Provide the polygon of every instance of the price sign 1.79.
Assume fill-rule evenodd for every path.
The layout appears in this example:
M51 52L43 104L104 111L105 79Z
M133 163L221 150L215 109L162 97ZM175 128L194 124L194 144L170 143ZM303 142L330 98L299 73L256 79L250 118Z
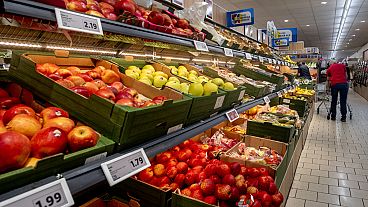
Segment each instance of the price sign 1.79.
M139 172L151 166L151 165L148 158L143 149L142 147L141 149L134 151L116 158L101 164L101 166L110 186L112 186L118 183Z
M22 206L39 207L68 207L74 205L74 202L67 184L65 178L63 178L45 185L27 192L19 195L7 200L0 202L0 207L18 207Z
M71 11L55 8L55 12L58 25L59 28L69 30L87 33L103 35L103 32L101 24L100 18L87 15L78 13Z

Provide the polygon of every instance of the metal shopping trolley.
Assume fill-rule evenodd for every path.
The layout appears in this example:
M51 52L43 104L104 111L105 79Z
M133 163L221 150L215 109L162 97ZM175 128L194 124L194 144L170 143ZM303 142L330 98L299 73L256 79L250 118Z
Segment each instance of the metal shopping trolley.
M317 84L317 88L316 92L317 94L316 98L317 100L315 101L320 101L320 102L317 108L317 114L321 113L320 112L320 109L322 106L323 105L327 112L327 119L330 120L331 116L330 104L331 98L330 87L328 82L323 82L325 83L321 83ZM350 120L351 120L353 115L351 107L349 103L347 101L347 107L349 115ZM338 99L337 106L339 106L339 101Z

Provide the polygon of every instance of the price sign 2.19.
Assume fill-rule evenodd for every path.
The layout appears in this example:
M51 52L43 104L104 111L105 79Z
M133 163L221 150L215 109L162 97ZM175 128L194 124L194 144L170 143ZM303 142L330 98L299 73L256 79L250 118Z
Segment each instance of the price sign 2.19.
M94 34L103 35L103 32L101 24L100 18L87 15L78 13L71 11L55 8L55 13L58 25L59 28L69 30L81 32Z
M151 166L151 165L147 156L142 147L141 149L131 152L111 160L101 164L101 166L110 186L112 186L143 170Z
M67 184L65 178L63 178L45 185L27 192L19 195L7 200L0 202L0 207L19 207L23 206L38 207L68 207L74 205L74 201L71 194Z

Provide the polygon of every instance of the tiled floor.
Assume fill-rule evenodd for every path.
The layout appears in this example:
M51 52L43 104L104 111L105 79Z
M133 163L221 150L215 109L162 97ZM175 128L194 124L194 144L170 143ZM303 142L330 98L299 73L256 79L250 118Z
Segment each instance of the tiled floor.
M352 107L353 113L353 119L343 123L339 120L335 121L326 120L327 113L325 109L321 108L320 114L315 114L311 123L306 144L302 153L286 207L333 207L337 206L358 207L368 207L368 102L350 90L348 101Z

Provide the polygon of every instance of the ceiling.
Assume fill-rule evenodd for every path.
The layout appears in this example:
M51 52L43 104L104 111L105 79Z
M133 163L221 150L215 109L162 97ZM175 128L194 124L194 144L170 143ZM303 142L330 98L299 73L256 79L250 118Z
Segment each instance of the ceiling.
M298 27L298 40L305 41L305 47L318 47L323 54L329 57L334 47L343 13L345 0L231 0L229 1L223 1L219 4L228 10L237 10L243 8L254 8L255 12L255 26L258 28L266 28L266 21L273 20L277 28L294 27ZM344 27L341 34L340 43L337 47L336 57L345 57L351 55L368 42L368 0L352 0L351 4ZM321 4L322 1L327 2L327 4ZM285 23L284 20L290 20Z

